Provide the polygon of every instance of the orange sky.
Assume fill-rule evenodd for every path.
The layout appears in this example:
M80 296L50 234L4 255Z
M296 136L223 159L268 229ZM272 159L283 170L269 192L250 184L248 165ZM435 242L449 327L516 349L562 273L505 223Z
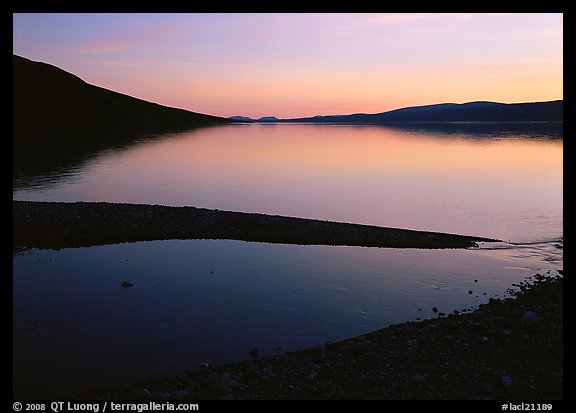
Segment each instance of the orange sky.
M375 113L406 106L447 102L459 103L477 100L489 100L509 103L563 99L563 14L475 14L410 13L406 14L14 14L14 54L56 65L77 75L91 83L154 102L220 116L244 115L257 118L263 116L294 117L365 112Z

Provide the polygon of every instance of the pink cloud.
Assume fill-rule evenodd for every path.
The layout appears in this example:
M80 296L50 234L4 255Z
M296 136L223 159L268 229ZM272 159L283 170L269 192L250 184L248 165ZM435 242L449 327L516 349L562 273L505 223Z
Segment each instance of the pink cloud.
M106 53L122 51L134 46L140 43L142 43L142 39L134 38L119 37L113 38L100 39L93 41L82 47L75 50L84 53Z
M110 33L107 35L90 40L84 45L75 49L76 52L91 53L110 53L123 52L144 45L148 46L150 43L167 40L166 38L177 34L178 29L178 25L161 22L147 22L143 23L133 23L123 26L114 33Z

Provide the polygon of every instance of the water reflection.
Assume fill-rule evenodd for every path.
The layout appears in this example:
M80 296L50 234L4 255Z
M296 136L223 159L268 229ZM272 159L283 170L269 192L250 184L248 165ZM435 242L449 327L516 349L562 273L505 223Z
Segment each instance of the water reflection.
M387 125L388 128L409 131L438 133L448 137L454 135L468 135L469 137L484 138L496 138L506 136L519 136L523 138L536 139L554 139L563 138L563 122L438 122L436 123L396 124Z
M15 183L14 199L66 201L104 201L196 206L217 209L264 213L484 236L519 242L535 241L562 236L562 140L537 132L512 133L501 127L500 132L470 134L461 130L459 123L448 133L444 130L401 129L378 126L325 125L233 125L199 129L128 147L122 150L111 150L90 159L74 172L64 177L44 176L44 181L20 181Z
M56 183L61 180L65 180L81 171L85 163L93 158L106 155L107 153L121 151L134 145L155 141L183 132L178 131L150 134L137 134L120 131L95 129L86 128L82 131L78 130L70 131L46 132L42 139L29 138L25 135L13 141L13 166L14 188L26 187L30 186L35 187L44 184ZM186 134L192 134L197 128L186 130ZM58 146L53 144L59 142Z
M287 351L354 336L388 325L421 318L435 317L432 306L446 313L473 307L497 295L502 296L511 285L538 271L562 269L561 249L551 243L494 249L488 246L473 250L403 250L350 247L305 246L250 243L239 241L194 241L156 241L62 250L33 250L29 255L14 257L13 312L15 397L58 398L71 391L139 381L151 376L176 374L205 362L216 363L249 359L249 349L257 347L262 355L275 354L278 346ZM130 288L121 288L125 280L135 285Z

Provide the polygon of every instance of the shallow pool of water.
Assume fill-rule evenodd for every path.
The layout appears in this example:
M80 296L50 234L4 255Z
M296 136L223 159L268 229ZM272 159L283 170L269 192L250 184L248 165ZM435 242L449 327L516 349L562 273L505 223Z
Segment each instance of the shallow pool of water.
M444 313L476 306L494 296L503 296L510 285L534 273L562 268L562 240L522 245L488 244L472 250L430 250L286 245L217 240L189 240L185 241L157 241L57 250L32 250L28 254L14 257L14 397L56 397L74 391L142 380L150 376L169 375L196 368L203 362L218 363L248 359L250 350L255 347L264 355L302 348L357 335L395 323L437 316L432 307ZM125 280L134 285L128 288L120 286Z

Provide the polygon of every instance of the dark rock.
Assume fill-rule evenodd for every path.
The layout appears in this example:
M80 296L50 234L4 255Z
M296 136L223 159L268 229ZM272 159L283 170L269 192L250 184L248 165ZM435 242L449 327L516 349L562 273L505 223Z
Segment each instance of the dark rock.
M127 281L123 281L121 284L121 287L125 288L129 288L134 286L135 285Z
M536 312L530 310L526 312L525 312L522 317L522 322L527 323L533 323L539 320L539 318Z
M40 323L36 322L25 322L22 326L23 329L31 330L36 329L40 327Z
M502 382L504 386L509 387L511 386L513 382L511 377L507 375L503 375L501 378Z
M427 382L427 378L424 376L420 374L414 374L411 376L411 380L418 383L425 383Z
M152 397L151 396L151 393L148 388L139 388L141 389L137 389L134 393L135 398L139 399Z
M367 350L373 348L377 346L372 342L368 340L363 340L359 342L358 345L362 350Z
M438 308L437 307L433 307L432 310L435 314L436 313L438 312Z

